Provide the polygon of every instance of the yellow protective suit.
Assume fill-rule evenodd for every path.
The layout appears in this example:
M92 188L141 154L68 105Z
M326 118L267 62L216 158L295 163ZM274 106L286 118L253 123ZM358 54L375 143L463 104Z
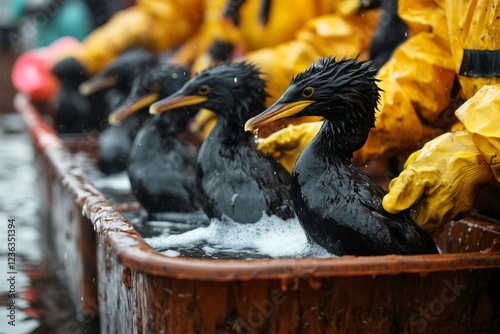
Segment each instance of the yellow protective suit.
M244 57L258 65L262 70L264 78L269 81L268 89L271 96L267 101L269 105L282 93L294 75L307 67L318 58L332 54L353 57L361 53L361 58L367 58L369 43L378 21L379 10L363 11L361 0L272 0L268 20L265 25L259 20L262 0L246 0L239 10L240 21L238 27L230 20L222 16L229 0L139 0L137 4L115 14L108 23L93 31L83 42L83 49L73 56L81 63L89 76L96 74L118 55L132 47L143 47L154 52L174 50L175 54L172 60L183 65L192 65L192 72L196 73L214 63L209 51L212 45L217 42L234 44L233 58ZM199 131L201 138L205 137L211 128L213 115L203 110L193 125L193 131ZM259 133L264 134L271 132L264 129Z
M94 31L83 41L84 49L75 56L88 71L87 75L93 75L119 54L133 47L143 47L155 52L170 50L177 50L176 60L185 64L194 64L195 72L211 64L204 56L214 41L229 42L235 44L237 54L244 55L252 51L274 46L294 39L296 32L312 19L327 14L336 13L341 16L351 16L359 7L359 0L343 0L339 1L323 0L273 0L268 21L264 26L259 19L261 0L246 0L240 11L240 24L236 26L222 16L228 0L139 0L136 5L120 11L111 18L109 22ZM344 28L339 32L331 31L343 26L338 25L331 27L323 24L316 33L324 35L333 33L344 36L351 36L345 31L353 28ZM358 22L363 28L363 32L371 33L372 27L378 21L370 16ZM313 44L313 35L309 34L308 46ZM354 52L360 52L358 44Z
M160 52L176 47L194 34L200 26L203 18L204 0L141 0L135 5L117 12L107 23L93 31L83 42L83 49L74 55L87 71L87 75L91 76L97 73L113 59L118 55L133 47L143 47L154 52Z
M440 136L426 144L423 149L412 154L399 177L391 181L389 194L383 199L383 206L387 211L395 213L413 206L413 216L418 224L435 236L447 221L470 211L474 200L481 186L495 180L500 181L500 85L500 57L496 46L500 41L500 27L497 22L500 15L500 0L461 1L420 1L420 10L407 10L402 12L413 31L414 36L397 51L400 55L409 48L418 61L422 55L437 55L438 59L427 72L419 71L412 82L405 79L394 86L387 83L382 109L383 114L392 109L391 114L397 115L397 105L405 103L390 97L397 95L386 90L391 89L406 95L413 106L413 111L422 121L412 124L390 123L396 116L382 116L376 124L381 128L372 134L369 146L362 148L360 156L366 159L385 150L397 149L398 141L389 134L393 126L398 136L422 123L419 131L422 135L436 119L449 101L449 92L451 88L450 73L456 74L461 87L459 97L468 101L454 113L461 123L463 130ZM398 77L405 70L393 71L397 64L389 64L380 75L381 79ZM390 143L382 144L383 148L375 148L384 135ZM430 93L427 85L434 87ZM433 50L430 54L424 50ZM400 144L402 148L407 148L404 144ZM422 83L422 76L427 80ZM446 52L450 58L445 59Z
M354 161L359 164L383 157L391 157L406 151L410 152L422 146L425 142L450 129L456 121L456 117L450 117L450 113L444 113L450 107L451 97L455 77L460 73L464 49L481 50L493 50L499 34L500 26L495 23L498 12L498 1L481 1L421 0L417 2L408 0L399 0L399 13L409 28L411 38L402 44L395 52L393 56L380 70L377 76L381 81L379 84L382 89L380 106L375 127L371 132L366 144L361 150L355 153ZM458 80L461 88L459 98L466 100L485 84L498 82L498 77L473 77L458 75ZM269 78L269 86L278 85L284 80ZM281 64L277 63L272 65L277 71Z
M379 70L380 87L384 90L381 95L381 103L375 127L371 132L366 144L355 156L355 162L361 163L384 156L392 156L405 151L414 151L430 139L445 131L449 130L456 120L443 112L449 107L455 77L457 76L461 89L458 97L463 100L467 100L484 85L499 82L497 77L471 77L461 74L460 70L465 50L494 50L494 46L500 37L500 28L495 17L499 15L498 1L442 0L421 0L417 2L406 0L399 0L399 13L408 26L411 38L401 45L395 52L391 60Z
M245 59L258 65L263 73L263 77L268 83L267 88L270 96L266 104L271 105L285 90L293 77L299 72L304 70L318 59L329 55L353 57L360 55L360 59L368 59L369 45L378 22L379 16L379 10L360 10L359 1L330 1L332 7L327 11L322 11L328 15L319 16L306 22L303 26L294 33L294 38L284 43L277 43L269 47L259 48L255 51L245 53ZM294 14L289 14L283 17L288 17Z

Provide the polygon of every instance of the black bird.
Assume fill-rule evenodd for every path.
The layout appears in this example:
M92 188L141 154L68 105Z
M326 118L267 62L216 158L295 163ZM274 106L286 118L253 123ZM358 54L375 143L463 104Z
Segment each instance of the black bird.
M372 61L372 66L378 70L388 61L397 47L408 38L408 29L406 25L398 15L398 0L378 0L381 10L381 17L371 42L370 49L370 58Z
M226 216L239 223L256 223L264 213L286 219L294 217L290 188L291 175L274 160L257 150L255 140L251 134L243 130L244 121L265 108L266 84L259 76L259 70L250 63L225 63L202 71L191 79L177 92L163 100L154 103L150 109L150 113L157 113L176 108L190 106L209 109L217 115L217 121L209 135L202 144L198 157L198 186L207 199L204 210L209 218L221 218Z
M248 120L245 126L246 130L253 130L278 119L289 117L308 116L319 116L324 118L324 122L319 132L297 159L292 175L293 202L299 220L307 235L330 252L339 255L427 254L437 252L436 246L430 236L416 225L406 213L395 215L387 213L381 205L384 192L381 187L351 163L352 153L363 146L375 121L375 111L379 97L379 90L374 77L376 70L370 67L370 62L361 62L356 59L342 59L338 61L334 58L328 57L319 60L294 78L285 92L271 107L255 117Z
M80 93L84 96L91 96L97 92L106 91L107 108L104 112L106 120L111 111L115 110L127 97L130 93L134 79L142 73L146 67L152 66L156 59L153 54L143 49L131 49L119 56L98 74L81 84L79 88ZM126 169L128 158L133 140L144 123L149 116L145 108L142 113L136 113L131 117L125 119L115 126L107 127L102 131L99 137L99 150L98 167L105 174L111 174L123 171Z
M107 117L102 111L103 106L107 104L103 92L95 94L91 96L83 96L79 93L78 88L81 83L89 78L82 64L73 57L68 57L55 65L51 72L60 80L60 87L54 103L55 114L54 115L54 127L59 134L71 134L98 131L101 121Z
M144 67L155 60L154 55L145 49L138 48L127 51L120 55L115 59L100 72L89 79L80 84L79 89L80 93L84 96L89 96L99 91L106 91L109 106L108 111L106 116L119 105L120 105L129 94L131 90L133 80L143 71Z
M150 216L156 213L169 212L190 212L200 210L202 197L197 190L196 179L197 159L198 149L196 145L180 137L186 130L188 123L197 113L198 108L186 107L167 113L150 117L141 128L134 140L130 153L127 169L133 192L138 201ZM154 67L147 70L135 80L130 95L117 110L110 115L110 123L120 121L125 117L132 117L134 112L144 112L154 101L172 94L183 86L190 76L190 69L169 62L161 61Z

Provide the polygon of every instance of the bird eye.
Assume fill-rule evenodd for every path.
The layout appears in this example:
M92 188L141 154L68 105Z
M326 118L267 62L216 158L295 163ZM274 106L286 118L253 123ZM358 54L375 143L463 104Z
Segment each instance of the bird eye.
M314 88L311 87L307 87L303 89L302 94L303 96L307 98L312 96L314 93Z
M209 93L210 89L211 88L207 85L201 85L198 89L198 93L201 95L207 95Z

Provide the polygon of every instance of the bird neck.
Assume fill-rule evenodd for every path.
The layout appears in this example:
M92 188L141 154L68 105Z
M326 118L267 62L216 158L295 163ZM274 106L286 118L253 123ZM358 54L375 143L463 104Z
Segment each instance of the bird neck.
M190 118L184 110L174 110L162 114L158 116L158 121L162 135L175 135L179 133L184 130L187 126Z
M229 98L230 102L226 103L222 103L218 106L218 110L216 111L217 117L220 121L219 123L226 127L240 128L243 133L245 123L248 119L258 114L266 109L265 100L266 96L262 94L257 95L255 92L245 96L239 93ZM235 103L231 101L238 101Z
M229 121L225 118L218 116L216 124L211 132L210 137L214 137L218 139L217 140L230 146L237 144L242 145L253 141L253 137L250 132L244 131L244 127L237 122L233 120Z
M326 118L317 136L317 143L326 154L335 153L336 156L340 156L350 160L353 156L353 152L361 148L366 141L368 135L367 131L341 120L337 120L333 121Z

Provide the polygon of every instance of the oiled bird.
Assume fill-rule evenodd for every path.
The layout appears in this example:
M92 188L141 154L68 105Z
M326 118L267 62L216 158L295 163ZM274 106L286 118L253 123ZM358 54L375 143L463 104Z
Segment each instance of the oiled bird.
M105 121L108 117L110 112L116 109L119 105L123 103L131 91L133 82L147 67L153 66L156 60L155 56L151 53L143 49L132 49L119 56L111 63L99 73L81 84L79 88L81 94L85 96L91 96L97 92L106 92L107 106L100 107L105 114ZM126 169L128 158L133 140L144 123L149 116L145 108L142 112L138 112L111 127L105 126L99 137L99 150L98 167L105 174L111 174L120 172Z
M79 93L78 88L81 83L88 79L86 72L82 65L74 57L68 57L55 65L51 72L60 80L60 85L58 93L54 101L54 126L57 132L62 135L67 134L91 132L98 131L102 120L106 118L102 110L106 103L104 92L94 94L91 96L83 96Z
M396 48L408 38L408 29L405 23L398 15L398 0L379 0L379 5L381 8L381 17L378 24L371 41L370 48L370 58L372 61L372 67L379 69L389 60Z
M317 243L333 254L340 255L426 254L438 252L430 236L418 227L407 213L393 215L386 212L381 205L385 192L381 187L351 163L353 153L364 145L370 130L374 125L376 108L379 98L379 90L374 75L376 70L370 67L370 62L362 62L355 59L337 59L330 57L319 60L293 78L289 86L280 98L271 106L260 114L248 120L244 127L248 130L253 130L271 122L285 117L312 116L324 117L324 122L319 132L301 153L295 164L292 175L292 187L294 207L298 218L307 235Z
M133 81L144 69L150 63L155 60L155 56L150 52L141 48L136 48L125 52L117 57L99 73L80 84L79 91L83 96L89 96L99 91L105 91L107 96L109 106L106 116L119 105L123 102L123 101L130 93Z
M180 90L163 100L154 103L150 109L151 114L181 107L192 106L209 109L217 115L217 121L209 135L202 143L198 157L198 184L200 191L207 197L204 210L208 217L222 219L224 215L236 222L244 224L257 222L264 214L273 215L285 220L294 217L294 213L290 189L291 175L274 160L257 150L254 136L243 129L245 121L265 109L266 83L262 80L258 69L250 63L242 62L240 63L226 63L206 69L189 80Z
M185 135L188 123L196 115L198 108L187 107L174 110L170 112L150 117L141 128L134 140L130 152L127 169L133 193L138 201L151 217L156 213L171 212L190 212L201 210L201 202L203 198L197 190L196 179L198 145L194 142L187 140ZM190 76L190 69L165 61L161 61L155 66L148 69L135 81L130 96L110 116L110 122L114 123L132 116L136 112L141 112L152 103L175 92L183 86Z

